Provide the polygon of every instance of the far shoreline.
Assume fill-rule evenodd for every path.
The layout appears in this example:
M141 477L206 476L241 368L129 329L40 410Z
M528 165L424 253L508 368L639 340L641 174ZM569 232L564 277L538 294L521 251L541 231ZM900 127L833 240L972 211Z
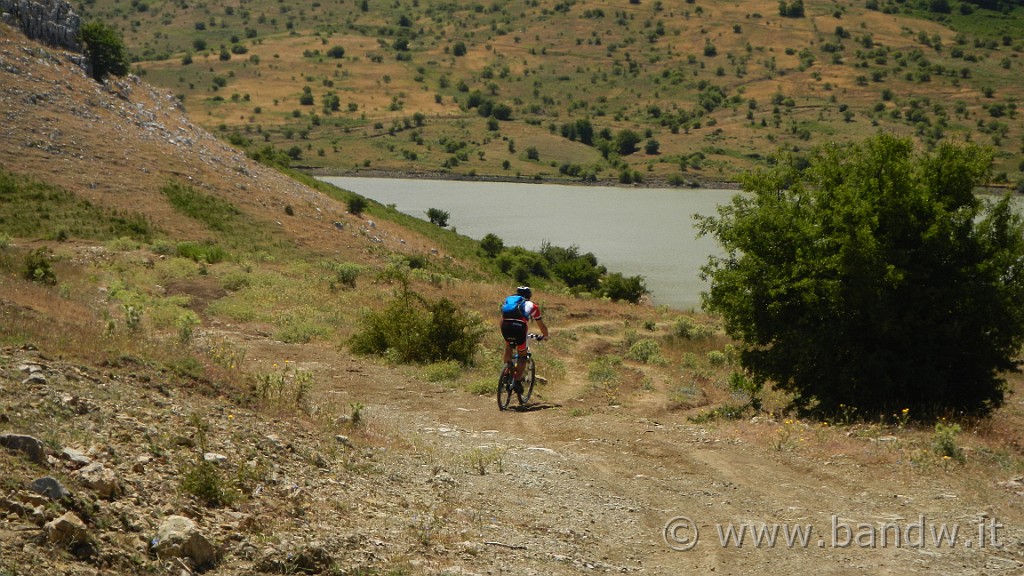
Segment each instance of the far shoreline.
M624 184L614 179L601 179L593 181L547 177L524 177L489 175L472 175L430 171L411 171L374 169L360 170L338 170L320 167L304 166L293 166L292 168L314 177L342 177L365 178L421 179L478 182L500 182L524 184L542 184L589 187L607 187L627 190L632 188L689 190L696 189L741 191L743 186L738 182L722 180L689 179L685 185L672 185L666 179L646 180L640 183ZM1000 196L1008 193L1019 194L1010 184L993 184L976 188L975 194Z
M422 179L479 182L502 182L522 184L546 184L589 187L609 187L627 190L631 188L644 188L677 189L683 191L690 189L741 190L738 182L691 179L684 185L672 185L665 179L650 180L626 185L614 179L601 179L593 181L546 177L524 177L489 175L473 175L426 171L381 170L377 169L357 170L338 170L320 167L302 166L291 167L315 177L333 177L415 179Z

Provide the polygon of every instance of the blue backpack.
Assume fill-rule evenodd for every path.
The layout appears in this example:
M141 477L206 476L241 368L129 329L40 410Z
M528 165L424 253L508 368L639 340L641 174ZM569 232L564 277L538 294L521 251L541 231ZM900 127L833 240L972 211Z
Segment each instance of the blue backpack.
M509 295L504 301L501 307L502 317L508 319L521 319L525 317L525 314L523 308L526 300L523 296L517 295Z

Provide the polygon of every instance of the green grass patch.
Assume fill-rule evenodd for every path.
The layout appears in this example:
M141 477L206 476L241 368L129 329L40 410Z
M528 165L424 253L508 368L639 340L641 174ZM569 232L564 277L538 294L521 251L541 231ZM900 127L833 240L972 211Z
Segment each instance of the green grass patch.
M211 264L219 263L227 257L227 253L222 247L215 243L210 241L196 242L188 241L177 244L177 255L195 262Z
M232 232L242 220L242 212L226 201L213 196L202 193L189 186L172 181L160 190L178 212L201 222L212 230L220 232Z
M605 384L618 382L619 378L619 370L622 365L622 358L618 356L611 355L607 356L601 356L591 361L588 367L588 378L592 383L599 384Z
M0 232L11 237L62 240L73 238L96 240L111 240L125 238L146 242L159 233L143 214L124 211L116 211L97 206L65 189L0 169Z
M470 393L476 395L485 395L494 394L497 388L497 376L493 378L488 378L476 379L467 383L464 387L465 390Z
M239 253L267 254L271 260L277 255L292 254L294 247L290 241L276 238L272 232L273 227L249 216L226 200L199 191L191 186L172 180L160 190L176 211L201 223L217 235L220 242ZM218 242L200 242L178 243L177 250L178 255L197 261L210 263L219 262L227 257L227 253L218 246Z
M424 379L429 382L449 382L457 380L460 376L462 372L462 365L458 362L449 360L426 365L423 369L422 374Z

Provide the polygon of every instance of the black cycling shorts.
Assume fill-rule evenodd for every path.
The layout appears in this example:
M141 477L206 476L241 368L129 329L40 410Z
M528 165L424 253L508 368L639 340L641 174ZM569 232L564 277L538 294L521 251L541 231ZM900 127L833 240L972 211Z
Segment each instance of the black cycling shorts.
M521 320L513 319L504 319L501 324L501 329L502 335L506 342L521 349L526 345L528 330L527 323Z

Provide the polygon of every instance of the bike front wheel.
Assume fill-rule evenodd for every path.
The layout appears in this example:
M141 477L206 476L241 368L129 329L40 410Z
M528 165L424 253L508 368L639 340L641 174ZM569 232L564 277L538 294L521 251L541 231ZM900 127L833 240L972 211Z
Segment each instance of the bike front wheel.
M520 404L526 404L529 400L533 391L536 378L535 371L535 364L533 358L528 358L524 371L523 378L523 390L519 397Z
M505 410L508 406L514 392L514 369L510 364L506 364L499 377L497 392L497 399L499 410Z

